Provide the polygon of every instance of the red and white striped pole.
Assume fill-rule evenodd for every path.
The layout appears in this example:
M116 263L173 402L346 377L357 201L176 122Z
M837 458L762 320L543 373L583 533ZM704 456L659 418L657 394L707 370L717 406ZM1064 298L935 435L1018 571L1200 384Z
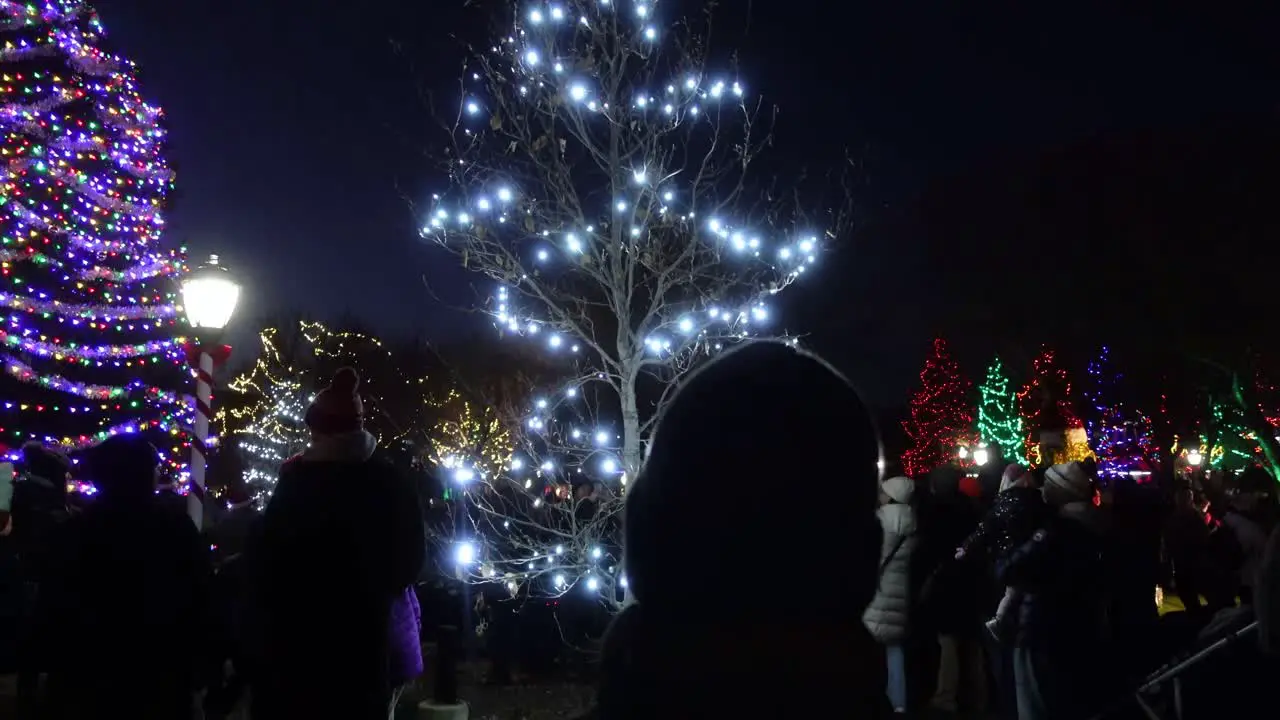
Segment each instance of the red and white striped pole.
M191 439L192 452L188 498L188 509L190 517L198 530L202 529L204 516L204 501L206 493L206 469L208 454L208 440L211 411L214 359L203 345L196 349L198 360L194 373L196 384L196 392L194 398L194 409L193 432Z
M197 529L202 529L206 488L205 479L212 397L214 363L225 362L231 351L229 346L212 346L207 343L220 336L235 310L240 295L240 287L224 267L219 264L217 255L211 255L208 263L188 274L182 283L182 298L188 321L195 335L187 347L187 357L194 370L196 386L193 426L191 435L192 459L189 472L188 507L189 514Z

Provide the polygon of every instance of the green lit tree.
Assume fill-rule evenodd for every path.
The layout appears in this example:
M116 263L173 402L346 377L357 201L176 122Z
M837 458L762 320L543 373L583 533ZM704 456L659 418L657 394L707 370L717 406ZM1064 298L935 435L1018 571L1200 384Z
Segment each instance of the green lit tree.
M998 448L1002 459L1009 462L1025 461L1025 432L1022 420L1017 408L1017 400L1000 358L997 356L988 368L985 380L979 388L980 396L977 424L980 439L990 447Z

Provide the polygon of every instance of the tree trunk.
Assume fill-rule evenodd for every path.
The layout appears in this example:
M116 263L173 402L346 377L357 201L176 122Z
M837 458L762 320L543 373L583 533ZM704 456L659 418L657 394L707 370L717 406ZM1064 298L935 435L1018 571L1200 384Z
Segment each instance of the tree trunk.
M620 399L623 421L623 438L622 461L626 475L627 483L633 481L639 470L642 460L640 430L640 423L634 379L629 377L623 380Z

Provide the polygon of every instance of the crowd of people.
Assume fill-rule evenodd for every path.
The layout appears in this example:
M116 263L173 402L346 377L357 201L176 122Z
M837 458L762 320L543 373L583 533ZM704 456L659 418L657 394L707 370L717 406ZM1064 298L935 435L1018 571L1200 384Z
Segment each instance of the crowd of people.
M950 468L919 478L884 476L881 443L872 417L851 385L821 359L783 344L760 341L726 353L685 379L662 414L642 469L627 492L624 552L631 599L604 637L594 718L648 720L661 717L888 717L918 712L1049 720L1088 718L1194 636L1167 632L1158 612L1156 586L1178 591L1189 628L1238 603L1268 608L1280 555L1273 492L1239 492L1216 480L1100 483L1092 463L1003 467L995 489ZM253 718L388 718L402 689L422 672L421 615L414 589L427 553L421 509L412 484L381 458L364 424L356 373L344 368L306 411L311 446L284 465L274 495L243 552L213 568L208 543L185 515L155 501L158 452L139 435L110 438L85 456L98 495L85 508L68 508L66 456L34 444L23 448L22 479L0 521L0 580L16 612L15 664L23 717L191 718L199 697L206 717L224 715L247 698Z
M403 687L423 672L419 608L414 588L425 560L425 535L415 487L375 454L376 441L365 429L356 373L343 368L307 410L310 446L283 466L274 496L243 553L213 568L211 547L182 509L157 500L159 453L142 435L117 435L86 453L87 472L98 491L81 509L70 506L67 491L71 466L65 455L34 443L23 447L22 478L0 523L4 588L15 634L10 665L17 671L19 718L78 718L127 717L160 720L223 716L247 700L254 718L388 718Z
M943 716L992 714L1025 720L1092 717L1193 641L1220 611L1253 604L1270 536L1276 532L1277 512L1270 476L1256 468L1239 476L1191 473L1139 483L1125 477L1102 483L1091 460L1030 469L1014 463L1005 466L994 493L984 493L985 484L943 468L918 482L899 475L881 483L879 516L884 535L877 593L864 614L865 624L886 651L887 694L896 713L923 706ZM1172 602L1175 591L1185 613L1161 619L1161 605Z

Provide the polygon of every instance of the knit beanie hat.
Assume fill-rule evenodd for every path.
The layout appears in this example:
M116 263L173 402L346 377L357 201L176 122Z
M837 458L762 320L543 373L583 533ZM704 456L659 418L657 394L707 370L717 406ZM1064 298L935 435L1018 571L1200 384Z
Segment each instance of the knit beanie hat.
M881 484L881 488L885 495L889 497L893 502L906 505L911 503L914 495L915 487L915 483L911 478L903 476L898 476L887 479Z
M1000 481L999 492L1003 492L1013 487L1022 477L1028 473L1028 470L1020 464L1016 463L1011 463L1005 468Z
M355 370L349 367L343 367L336 372L329 386L320 392L307 410L304 419L306 425L314 434L338 434L359 431L363 426L363 404L357 392L360 379Z
M727 622L792 613L858 617L875 593L882 534L876 515L881 448L874 420L856 390L836 371L820 358L777 341L749 342L721 355L686 378L662 413L644 466L627 491L624 526L625 571L633 597L654 621L675 626L706 623L705 607L717 606L717 617ZM725 591L725 584L756 576L771 567L793 580L823 576L832 586L819 593ZM841 572L831 573L832 558L840 558Z
M1075 502L1089 501L1092 497L1094 490L1092 480L1081 464L1076 462L1053 465L1045 471L1045 479L1043 489L1043 495L1046 503L1056 507Z

